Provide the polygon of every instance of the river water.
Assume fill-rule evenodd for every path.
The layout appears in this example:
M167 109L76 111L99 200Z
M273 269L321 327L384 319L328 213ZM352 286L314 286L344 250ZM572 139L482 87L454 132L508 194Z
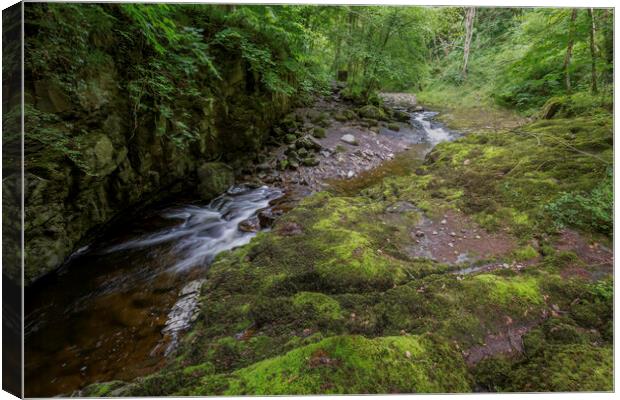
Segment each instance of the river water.
M257 234L242 227L245 221L254 221L261 210L273 207L286 209L283 189L269 187L231 187L228 192L208 203L182 201L145 210L112 227L94 243L77 251L61 268L26 290L25 365L26 397L46 397L70 393L91 383L118 379L128 380L151 372L162 366L181 334L192 322L201 284L209 265L218 253L246 244ZM386 175L409 172L439 142L453 139L456 135L431 120L436 113L418 112L412 114L410 126L398 132L382 130L381 134L397 136L410 144L412 149L388 163L353 180L341 181L352 187L366 185Z

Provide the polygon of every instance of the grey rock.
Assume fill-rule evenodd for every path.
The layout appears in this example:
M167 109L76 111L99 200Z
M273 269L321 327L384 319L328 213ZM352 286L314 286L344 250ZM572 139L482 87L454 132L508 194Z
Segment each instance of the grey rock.
M341 141L351 145L358 145L358 143L355 137L351 134L346 134L341 137Z

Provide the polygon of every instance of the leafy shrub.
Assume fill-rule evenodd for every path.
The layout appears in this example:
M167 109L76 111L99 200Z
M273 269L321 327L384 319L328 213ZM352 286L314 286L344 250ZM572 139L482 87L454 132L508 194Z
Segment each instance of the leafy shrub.
M613 229L613 175L611 170L609 170L606 178L602 181L589 193L561 193L559 197L544 208L554 217L557 228L560 229L565 226L573 226L584 230L600 232L611 236Z

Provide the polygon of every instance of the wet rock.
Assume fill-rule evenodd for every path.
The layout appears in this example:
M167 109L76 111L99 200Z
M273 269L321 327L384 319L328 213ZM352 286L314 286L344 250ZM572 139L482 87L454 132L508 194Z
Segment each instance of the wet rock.
M351 134L346 134L341 137L341 141L351 145L358 145L358 143L355 137Z
M260 210L257 215L260 224L260 228L267 228L272 226L274 222L283 212L277 212L270 208Z
M346 177L350 179L356 174L351 170L350 169L347 173Z
M416 231L415 234L415 236L420 238L425 236L425 233L421 231Z
M238 225L238 229L244 232L256 232L260 230L260 224L259 220L257 216L252 217L240 222Z
M391 123L387 125L388 129L392 130L393 131L400 131L400 126L398 124L394 123Z
M374 127L378 125L378 121L376 119L368 118L364 118L363 121L363 125L367 127Z
M311 136L306 135L300 138L295 141L296 148L299 149L304 148L308 150L319 151L322 149L322 145Z
M200 292L201 288L205 281L204 279L196 280L190 282L182 288L179 294L179 298L170 311L167 318L162 334L170 337L171 339L165 351L166 355L170 353L178 343L178 334L182 331L186 330L191 324L198 309Z
M404 111L398 110L394 110L393 116L397 121L404 122L409 122L411 118L410 114Z
M319 165L319 161L314 157L307 157L302 160L302 164L305 166L307 166L311 167Z
M324 128L319 127L315 127L312 133L313 137L318 138L325 138L326 136L326 132Z
M298 154L300 158L306 158L304 157L308 156L308 150L305 148L300 148L298 152L296 153Z
M447 220L445 219L443 219L440 223L443 225L447 224Z
M385 112L379 108L375 106L371 105L367 105L363 107L362 107L358 110L358 114L363 118L367 118L377 120L381 120L385 119Z
M349 120L343 113L338 113L334 115L334 119L337 121L341 122L345 122Z
M197 174L199 183L197 189L199 194L205 199L210 199L220 194L225 191L234 184L234 174L232 168L223 163L215 162L207 163L197 169Z

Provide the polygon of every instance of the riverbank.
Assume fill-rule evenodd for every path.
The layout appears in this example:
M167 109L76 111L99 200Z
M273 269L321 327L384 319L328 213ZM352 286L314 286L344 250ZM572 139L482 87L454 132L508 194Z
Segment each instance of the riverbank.
M340 100L338 88L331 97L319 99L313 108L299 108L287 116L275 130L280 132L255 161L239 165L234 170L237 184L212 202L199 201L190 192L147 207L142 207L128 214L74 254L62 268L49 275L28 289L26 311L27 373L31 395L51 395L70 392L92 382L113 379L129 380L161 368L175 349L179 339L197 317L200 288L214 256L223 251L246 244L258 231L267 229L283 214L294 208L303 198L326 187L336 179L354 184L358 176L372 175L377 166L409 148L413 151L413 162L418 163L433 146L432 140L443 140L448 137L428 138L423 126L414 126L403 120L424 121L430 128L429 115L420 112L412 116L405 111L367 105L362 107Z
M174 395L353 393L612 390L612 282L613 260L608 233L587 226L605 227L604 221L588 221L589 214L581 210L581 220L568 219L566 212L581 204L558 200L562 193L604 193L611 154L611 118L573 118L536 121L515 131L507 130L473 133L457 141L439 144L423 161L411 163L413 148L378 168L302 200L298 206L276 220L270 233L260 233L246 246L219 255L205 277L201 309L194 327L182 340L176 357L161 371L130 383L116 382L92 385L79 393L83 395Z

